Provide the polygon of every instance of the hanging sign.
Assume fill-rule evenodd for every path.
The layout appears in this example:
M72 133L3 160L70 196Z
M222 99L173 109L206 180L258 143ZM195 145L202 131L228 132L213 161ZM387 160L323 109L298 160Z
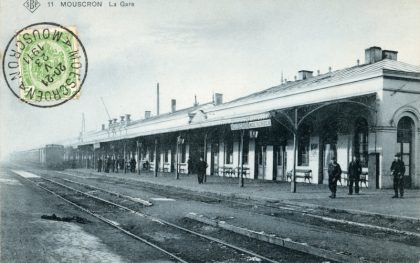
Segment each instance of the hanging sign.
M231 124L231 130L239 130L252 129L266 127L270 127L271 125L271 119L268 119L264 120L254 121L250 122L240 123Z

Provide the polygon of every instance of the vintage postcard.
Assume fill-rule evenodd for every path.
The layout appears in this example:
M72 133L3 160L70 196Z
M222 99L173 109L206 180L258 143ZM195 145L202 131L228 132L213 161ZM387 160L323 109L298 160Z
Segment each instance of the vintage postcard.
M0 262L118 262L239 262L420 262L420 0L312 0L215 0L0 0Z

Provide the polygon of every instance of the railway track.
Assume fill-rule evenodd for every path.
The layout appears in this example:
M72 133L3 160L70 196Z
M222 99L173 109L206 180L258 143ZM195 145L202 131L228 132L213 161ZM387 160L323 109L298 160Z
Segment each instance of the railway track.
M400 242L412 244L420 244L420 232L412 232L405 229L419 229L420 223L405 219L407 226L402 228L403 224L396 224L394 219L379 218L374 215L366 215L358 217L359 221L349 220L350 215L343 213L333 213L292 204L282 203L272 204L265 202L264 203L251 200L245 200L243 201L238 198L227 198L220 196L203 195L170 187L163 187L165 192L165 196L173 198L178 198L191 199L207 203L222 203L233 208L251 210L256 213L293 220L300 219L299 221L303 223L315 224L321 226L328 224L329 227L335 226L337 230L370 236L374 233L379 232L391 234L390 238L394 238ZM123 181L117 181L113 176L100 177L94 178L105 183L118 183L133 187L131 183L135 182L135 187L147 192L155 194L161 194L162 188L153 184L141 182L127 178L126 181L130 181L130 184ZM74 174L63 172L60 173L72 176L76 176Z
M262 255L240 246L189 228L152 216L140 211L151 203L146 201L142 202L132 198L90 185L63 178L59 180L43 177L23 178L26 180L66 202L95 217L135 239L153 247L178 262L247 262L251 261L266 262L278 262L275 257L288 249L278 248L274 249L272 255ZM306 262L322 262L321 258L309 255L300 255ZM293 252L295 260L299 253ZM262 246L273 246L267 243Z

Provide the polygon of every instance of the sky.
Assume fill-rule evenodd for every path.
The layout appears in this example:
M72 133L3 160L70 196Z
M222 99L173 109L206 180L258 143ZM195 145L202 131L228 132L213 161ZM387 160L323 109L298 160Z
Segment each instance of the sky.
M143 118L145 109L156 113L156 83L160 82L160 113L170 112L170 99L177 99L177 109L192 106L196 94L199 103L210 102L214 92L223 93L226 101L280 84L282 73L285 78L292 80L299 70L327 72L330 66L333 70L356 65L357 58L363 63L365 49L372 46L398 51L398 60L420 66L420 1L366 0L361 1L321 0L317 1L219 0L210 1L198 0L154 0L146 1L132 0L136 7L108 7L108 1L103 1L103 8L60 7L60 0L53 0L55 7L48 7L47 0L38 0L41 5L33 14L23 7L24 0L0 1L0 55L15 31L36 22L54 22L66 26L76 26L79 37L85 47L89 61L89 70L79 98L53 108L38 108L19 102L6 86L4 79L0 77L0 159L12 151L32 148L78 136L82 125L82 114L85 116L86 130L99 130L102 123L107 123L108 117L101 100L103 99L112 118L129 113L133 119Z

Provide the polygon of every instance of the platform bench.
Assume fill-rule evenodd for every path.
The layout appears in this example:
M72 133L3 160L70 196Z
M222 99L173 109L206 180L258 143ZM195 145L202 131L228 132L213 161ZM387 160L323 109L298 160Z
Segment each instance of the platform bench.
M304 182L306 182L307 179L310 183L312 179L312 170L310 169L296 169L296 178L304 178ZM293 170L292 170L288 172L287 171L286 180L288 181L292 181L293 174Z
M365 187L368 188L367 184L368 182L368 172L362 172L360 176L360 180L359 181L360 185L358 186L362 186L362 183L365 184ZM341 180L337 181L340 182L340 185L343 185L341 181L343 179L346 184L344 185L348 185L350 180L349 180L348 176L348 172L346 171L342 171Z

